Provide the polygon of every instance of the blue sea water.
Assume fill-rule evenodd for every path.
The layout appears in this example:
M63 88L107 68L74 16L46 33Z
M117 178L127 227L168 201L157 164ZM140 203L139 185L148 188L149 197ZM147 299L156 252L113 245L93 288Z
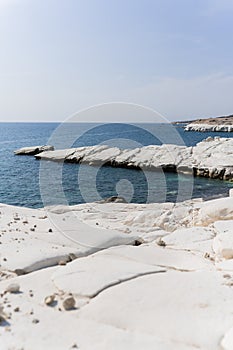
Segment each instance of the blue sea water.
M123 148L133 148L152 144L171 143L193 145L209 136L217 136L216 133L185 132L181 125L174 126L163 124L139 124L135 125L121 124L68 124L62 126L62 138L59 134L55 137L59 123L0 123L0 203L37 208L43 206L40 190L40 162L32 157L14 155L14 150L22 147L46 144L53 140L55 148L64 148L76 146L88 146L102 143L119 146ZM62 173L62 184L65 196L69 204L77 204L117 195L124 195L130 202L139 203L169 201L201 197L206 198L214 198L228 195L229 189L233 187L232 183L224 181L199 178L193 178L187 175L179 175L171 173L155 172L149 174L140 170L136 170L103 166L96 170L95 179L92 178L93 172L88 165L68 164L63 164ZM56 178L49 178L48 185L52 183L50 204L60 204L59 191L56 191ZM233 133L218 133L219 137L233 137ZM81 186L77 176L81 171L84 176ZM191 194L189 185L186 193L184 184L188 184L193 181ZM183 189L182 199L179 195L180 189ZM54 163L54 168L62 166Z

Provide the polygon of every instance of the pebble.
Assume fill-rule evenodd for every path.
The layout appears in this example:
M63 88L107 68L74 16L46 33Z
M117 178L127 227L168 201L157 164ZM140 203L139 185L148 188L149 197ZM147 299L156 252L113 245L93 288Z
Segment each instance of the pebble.
M47 296L44 301L46 305L51 306L52 306L53 303L55 299L55 295L49 295L51 296Z
M6 292L13 293L18 293L20 291L20 287L19 284L15 283L10 284L6 289Z
M166 247L166 243L161 239L161 236L157 241L157 245L161 246L162 247Z
M69 259L72 261L76 259L76 255L72 253L69 254Z
M0 325L1 323L6 321L6 319L4 315L0 313Z
M76 303L74 298L71 296L69 297L67 297L63 302L63 308L68 311L69 310L75 309L74 308Z
M64 260L60 260L58 264L62 266L62 265L66 265L68 263Z
M4 310L2 306L0 306L0 325L1 323L6 321L6 316L4 312Z
M32 322L34 324L38 324L40 321L37 319L33 319Z

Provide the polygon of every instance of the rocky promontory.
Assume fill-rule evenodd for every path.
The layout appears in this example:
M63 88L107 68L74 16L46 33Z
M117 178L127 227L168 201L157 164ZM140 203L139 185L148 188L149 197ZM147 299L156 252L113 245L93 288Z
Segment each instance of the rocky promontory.
M233 132L233 115L229 115L231 116L227 116L212 118L200 119L189 122L185 127L185 131L189 131L208 132Z
M216 178L226 180L233 180L233 139L216 137L214 138L209 137L196 145L192 147L180 146L172 144L164 144L160 146L152 145L134 149L120 149L116 147L110 147L106 145L100 145L67 149L63 150L45 151L35 155L36 158L44 160L77 163L87 164L91 166L109 166L141 169L149 171L156 171L162 169L166 172L173 172L193 174L194 176L198 176L210 178Z

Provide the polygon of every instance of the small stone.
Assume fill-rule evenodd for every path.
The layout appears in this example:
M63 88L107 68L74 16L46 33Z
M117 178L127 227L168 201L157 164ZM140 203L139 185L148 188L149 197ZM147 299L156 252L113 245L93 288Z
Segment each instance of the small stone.
M15 283L10 284L6 289L6 292L13 293L19 293L20 289L20 288L19 284Z
M19 312L20 310L19 306L18 308L17 306L14 310L14 312Z
M58 264L62 266L66 265L68 263L64 260L60 260Z
M0 324L6 321L6 319L4 315L0 313Z
M144 242L140 239L136 239L138 240L135 240L134 245L135 246L139 246Z
M63 302L63 308L68 311L69 310L71 310L75 308L75 303L76 305L75 299L71 296L69 297L67 297Z
M51 306L52 306L53 302L54 304L55 299L55 295L49 295L51 296L47 296L44 301L46 305Z
M4 310L2 306L0 306L0 324L6 321L6 317L7 318L4 312Z
M50 233L54 231L50 228L48 231Z
M161 246L162 247L166 247L166 243L163 241L161 237L157 240L157 245Z
M33 319L32 322L34 324L38 324L40 321L37 319Z
M69 256L70 261L72 261L76 259L76 255L72 253L70 253Z

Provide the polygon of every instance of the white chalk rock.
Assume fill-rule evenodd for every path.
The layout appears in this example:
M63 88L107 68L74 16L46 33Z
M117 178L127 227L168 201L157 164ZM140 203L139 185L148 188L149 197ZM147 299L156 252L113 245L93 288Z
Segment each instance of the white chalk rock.
M120 149L116 147L111 147L104 145L100 145L49 151L48 148L52 146L42 146L25 148L14 152L17 154L35 154L35 158L54 161L82 162L91 165L103 164L107 163L115 166L119 166L139 168L145 168L149 170L158 169L177 171L180 173L187 173L192 174L194 170L196 175L223 179L227 180L233 178L233 166L232 162L233 148L233 139L229 138L222 138L217 137L204 140L193 147L180 146L172 144L164 144L160 146L152 145L133 149Z
M19 274L33 271L42 268L58 264L62 260L68 261L71 255L75 257L85 256L102 249L117 245L126 244L133 244L135 237L131 235L126 235L111 229L107 230L96 227L92 227L83 223L71 212L63 214L52 213L43 220L39 218L46 213L45 210L39 209L16 208L12 206L1 205L1 211L2 215L1 220L0 227L4 233L2 233L0 249L0 263L2 268L7 270L14 271ZM14 223L13 220L16 210L19 217L27 217L28 224L23 223L22 219ZM52 228L52 232L48 231Z
M206 202L202 204L195 223L202 226L207 226L212 223L216 221L223 220L232 220L233 218L233 200L232 196L227 198L222 198Z
M229 232L227 233L218 234L214 239L213 242L213 249L216 254L220 257L224 258L225 259L233 259L233 238L232 231L230 234Z
M225 350L232 350L233 348L233 327L231 327L224 335L223 339L221 340L221 344L220 344L222 349Z
M104 254L104 252L97 253L88 257L78 259L67 265L62 269L56 271L52 278L58 289L66 292L83 296L93 297L105 289L109 287L129 279L138 277L145 274L156 273L166 270L156 266L152 266L135 261L131 261L125 257L115 255L111 254L111 250L107 250Z
M14 152L15 155L36 155L42 152L47 151L53 151L54 149L54 147L49 145L42 145L44 146L40 146L26 147L22 148L15 151Z
M87 320L91 320L136 333L142 333L159 337L174 342L173 350L177 344L190 344L194 347L207 350L217 350L219 347L219 340L228 328L232 326L233 318L231 305L232 303L233 291L230 287L222 286L222 276L215 272L196 272L182 273L175 271L165 273L144 276L118 285L103 292L82 309L80 311L79 317Z
M233 130L233 125L231 124L216 124L212 125L207 123L190 123L185 127L185 131L189 131L208 132L232 132Z
M179 229L168 235L163 238L164 243L165 241L166 246L175 249L183 249L195 251L206 252L211 252L212 244L212 240L214 237L214 231L208 228L196 227L189 228Z

